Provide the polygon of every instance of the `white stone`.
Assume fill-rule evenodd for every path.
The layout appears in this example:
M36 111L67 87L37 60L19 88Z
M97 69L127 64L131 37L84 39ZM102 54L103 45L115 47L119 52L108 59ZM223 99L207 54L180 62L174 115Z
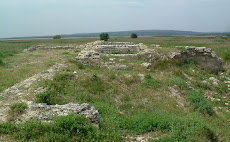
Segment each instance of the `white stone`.
M141 65L147 68L148 68L153 64L149 63L145 62L146 63L142 63Z

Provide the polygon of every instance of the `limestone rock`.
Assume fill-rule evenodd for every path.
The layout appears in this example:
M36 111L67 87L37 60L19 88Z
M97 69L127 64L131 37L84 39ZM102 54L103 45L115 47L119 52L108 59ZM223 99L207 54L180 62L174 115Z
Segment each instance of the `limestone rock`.
M145 62L141 64L143 66L147 68L148 68L153 64Z
M219 80L213 77L210 77L209 80L213 82L211 83L215 86L217 86L219 84Z
M222 64L222 60L216 55L214 51L213 52L210 48L202 47L186 46L182 46L181 48L186 49L176 53L174 52L171 57L171 58L176 59L192 59L196 61L202 69L205 69L213 73L218 73L220 71Z
M110 65L106 66L108 69L113 70L118 70L127 69L129 67L125 65L121 65L115 64L117 65Z
M151 47L155 47L160 48L160 45L154 44L152 44Z
M28 108L25 114L22 115L23 119L21 120L26 121L32 118L35 119L37 119L43 121L48 121L52 119L52 117L57 116L65 116L69 114L75 114L84 116L84 117L92 122L97 122L100 118L99 112L93 107L86 103L81 104L71 103L63 105L48 105L44 103L38 103L28 102Z
M24 49L23 52L29 52L34 51L40 49L73 49L77 47L73 45L61 46L51 46L39 45L35 45L37 46L33 46L27 49Z

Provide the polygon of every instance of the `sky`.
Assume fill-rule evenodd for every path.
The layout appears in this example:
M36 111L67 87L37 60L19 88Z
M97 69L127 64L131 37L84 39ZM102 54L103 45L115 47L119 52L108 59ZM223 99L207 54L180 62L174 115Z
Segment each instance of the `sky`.
M146 30L150 29L173 30L179 30L203 32L230 32L230 0L0 0L0 38L32 36L39 36L61 34L86 33L97 32L122 31L133 30Z

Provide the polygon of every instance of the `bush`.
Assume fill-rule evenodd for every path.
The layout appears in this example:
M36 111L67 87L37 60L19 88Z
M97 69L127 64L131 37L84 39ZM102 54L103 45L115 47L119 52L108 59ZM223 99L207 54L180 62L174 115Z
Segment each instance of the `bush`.
M23 102L24 103L15 103L11 105L10 106L9 114L14 114L12 115L16 114L20 114L24 112L26 108L27 109L28 108L27 104Z
M8 114L8 121L15 121L18 116L22 114L25 110L25 109L29 108L28 107L26 103L15 103L11 105L10 106L10 110L8 112L9 116Z
M132 33L131 36L131 38L138 38L137 34L136 33Z
M55 39L61 39L61 36L60 35L56 35L52 38Z
M108 33L103 33L101 34L100 35L100 40L108 41L109 37L110 38Z
M4 65L3 61L2 60L1 58L0 60L0 65Z
M187 98L187 99L191 104L194 108L194 109L199 111L203 113L207 112L209 115L213 115L214 113L214 111L211 103L207 100L206 100L202 94L198 92L194 91L190 91L189 93L188 91Z
M54 131L58 133L68 134L66 135L71 136L86 137L91 138L95 137L96 128L92 127L91 122L87 122L84 117L79 116L67 115L69 116L64 116L58 117L54 119Z
M49 92L50 91L45 90L47 91L41 92L43 93L36 94L36 102L39 103L45 103L49 105L51 105L52 104L51 95Z

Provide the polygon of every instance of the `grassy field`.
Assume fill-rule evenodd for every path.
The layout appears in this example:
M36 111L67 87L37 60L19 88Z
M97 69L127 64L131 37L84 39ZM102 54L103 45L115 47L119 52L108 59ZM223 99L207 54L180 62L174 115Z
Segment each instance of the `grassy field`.
M201 69L193 62L186 63L179 61L160 61L156 63L149 69L143 68L140 64L144 62L142 57L137 57L130 59L125 58L124 64L134 63L129 69L121 70L109 70L105 68L85 67L73 59L78 55L74 50L39 50L25 53L21 53L24 49L34 45L57 45L82 44L96 40L96 38L90 38L51 40L0 41L0 50L2 63L0 66L0 92L16 83L48 68L56 63L63 63L68 65L68 68L61 70L55 74L54 80L46 80L38 83L37 85L47 88L46 92L31 97L31 100L36 100L39 102L51 104L65 104L70 102L83 103L88 103L96 108L99 112L101 116L98 129L81 117L72 115L54 118L53 123L44 124L38 121L30 121L23 124L3 123L0 124L0 140L7 141L36 141L40 142L53 141L117 141L127 141L129 137L148 136L152 137L151 141L182 141L186 142L201 141L223 141L228 142L230 139L230 107L224 104L230 101L230 93L225 83L226 77L230 77L230 69L229 65L230 61L230 38L224 38L220 39L205 37L140 37L136 39L121 37L113 37L109 41L129 41L137 43L141 42L149 46L152 44L160 44L163 48L159 52L166 52L176 46L205 46L214 50L223 60L223 71L218 74L213 74ZM215 87L211 83L206 84L201 81L209 80L210 76L219 79L219 84ZM207 94L215 98L220 99L220 101L211 101L204 96ZM144 80L140 78L139 74L144 74ZM77 76L72 72L77 71ZM225 74L222 78L220 73ZM190 87L194 88L192 91Z

